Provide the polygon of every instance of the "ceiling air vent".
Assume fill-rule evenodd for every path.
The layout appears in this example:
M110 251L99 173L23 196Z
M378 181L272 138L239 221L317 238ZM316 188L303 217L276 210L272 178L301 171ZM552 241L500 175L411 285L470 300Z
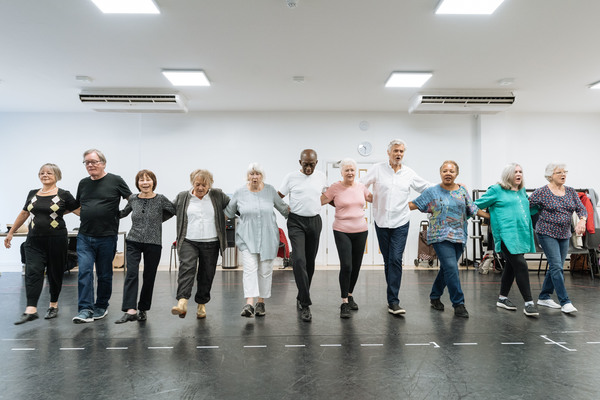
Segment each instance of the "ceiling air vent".
M103 91L83 91L79 94L79 98L82 103L95 111L102 112L120 112L143 113L180 113L187 112L187 108L185 104L185 99L181 94L167 93L143 93L125 92Z
M515 97L512 92L497 92L493 93L473 92L458 92L445 94L427 93L418 93L409 100L409 113L420 114L494 114L504 111L514 103Z

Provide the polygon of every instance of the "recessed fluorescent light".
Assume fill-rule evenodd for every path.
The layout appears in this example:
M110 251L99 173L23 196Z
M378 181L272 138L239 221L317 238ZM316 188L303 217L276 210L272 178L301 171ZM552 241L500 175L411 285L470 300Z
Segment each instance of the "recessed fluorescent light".
M132 14L160 14L160 11L153 0L91 0L103 13Z
M385 87L421 87L428 80L432 77L432 72L392 72L392 73L386 82Z
M504 0L441 0L435 12L437 14L479 14L488 15L494 12Z
M594 83L589 86L590 89L600 89L600 81L599 81L595 83Z
M162 72L169 81L175 86L211 86L205 73L201 70L163 70Z

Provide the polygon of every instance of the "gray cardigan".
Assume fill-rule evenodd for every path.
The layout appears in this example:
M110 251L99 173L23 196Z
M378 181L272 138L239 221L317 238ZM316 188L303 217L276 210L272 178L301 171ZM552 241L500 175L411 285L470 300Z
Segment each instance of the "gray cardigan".
M225 216L223 211L229 203L230 199L221 189L215 188L211 188L208 195L213 205L215 214L215 223L220 246L220 252L223 253L227 246L225 227ZM177 230L177 250L179 251L187 233L187 223L188 225L187 211L192 194L190 190L179 193L173 202L176 210Z

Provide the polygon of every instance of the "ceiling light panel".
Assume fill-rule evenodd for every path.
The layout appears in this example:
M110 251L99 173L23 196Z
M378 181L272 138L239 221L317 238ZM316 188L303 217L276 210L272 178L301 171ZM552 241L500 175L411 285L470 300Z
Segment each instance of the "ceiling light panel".
M210 86L210 83L204 71L200 70L163 70L162 72L165 77L175 86Z
M432 76L432 72L392 72L392 73L386 82L385 87L393 87L398 88L402 87L407 88L415 88L422 87Z
M600 89L600 81L595 83L594 83L589 86L590 89Z
M488 15L493 13L500 5L505 0L441 0L435 12L437 14L447 14Z
M114 14L160 14L160 11L153 0L91 0L103 13Z

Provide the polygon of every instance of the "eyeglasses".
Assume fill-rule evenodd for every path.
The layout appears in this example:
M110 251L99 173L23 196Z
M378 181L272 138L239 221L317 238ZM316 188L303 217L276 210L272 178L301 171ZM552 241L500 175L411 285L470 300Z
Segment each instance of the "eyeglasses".
M565 171L567 170L563 171L560 171L554 172L554 175L567 175L569 171Z
M85 160L87 161L83 161L83 165L84 163L87 167L88 166L90 165L95 166L99 164L103 162L102 161L94 160L89 160L91 161Z

